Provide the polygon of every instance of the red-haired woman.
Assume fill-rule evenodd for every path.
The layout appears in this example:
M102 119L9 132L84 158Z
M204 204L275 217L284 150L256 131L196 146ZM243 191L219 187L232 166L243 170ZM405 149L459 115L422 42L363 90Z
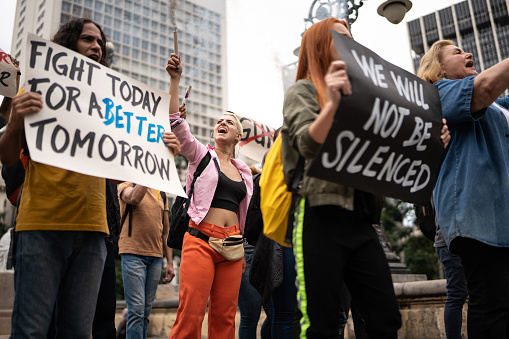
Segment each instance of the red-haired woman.
M308 160L300 191L302 198L299 204L297 223L294 232L294 252L297 270L299 307L302 313L301 324L301 338L337 338L340 314L340 290L344 280L366 323L368 337L373 338L397 338L397 331L402 324L387 261L372 223L379 223L382 203L381 198L352 188L306 175L308 167L316 156L331 127L342 96L351 94L351 87L347 74L347 65L340 60L330 33L331 28L350 38L347 22L333 18L329 18L313 25L305 32L301 43L296 82L287 92L283 108L284 122L282 130L284 161L293 153L295 157L301 156ZM290 164L284 163L286 176Z

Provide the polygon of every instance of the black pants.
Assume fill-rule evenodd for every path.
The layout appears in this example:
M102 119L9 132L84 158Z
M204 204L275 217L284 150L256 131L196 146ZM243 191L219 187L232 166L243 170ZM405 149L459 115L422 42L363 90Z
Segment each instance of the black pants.
M341 287L344 280L365 321L368 337L377 339L397 338L397 331L401 325L401 319L387 261L376 232L368 218L361 218L355 213L333 206L308 207L306 203L304 216L298 214L294 240L294 250L298 272L299 285L298 298L303 316L301 320L302 331L306 331L306 338L339 338L338 328L341 306ZM301 203L300 214L303 207Z
M114 248L112 243L107 239L105 239L107 254L96 307L93 323L92 334L92 339L115 339L116 337L115 321L116 301L116 282L115 269ZM54 316L48 332L47 338L50 339L56 338L55 318Z
M116 300L116 280L115 269L114 248L112 243L107 239L105 239L107 251L107 256L101 283L93 324L92 335L93 339L115 339L116 335L115 322Z
M468 339L474 339L484 338L489 339L509 338L509 248L496 247L488 245L472 239L460 237L454 239L451 245L454 252L460 255L465 274L469 296L467 325Z

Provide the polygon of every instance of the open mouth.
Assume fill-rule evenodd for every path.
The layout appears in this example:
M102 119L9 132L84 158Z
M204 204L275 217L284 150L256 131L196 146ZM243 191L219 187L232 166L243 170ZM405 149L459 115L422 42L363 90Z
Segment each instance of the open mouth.
M472 62L471 60L467 62L466 67L473 67L474 65L473 60Z
M226 134L228 131L226 127L219 127L218 129L218 133L222 133Z
M99 62L99 56L96 54L92 54L88 56L89 58L97 62Z

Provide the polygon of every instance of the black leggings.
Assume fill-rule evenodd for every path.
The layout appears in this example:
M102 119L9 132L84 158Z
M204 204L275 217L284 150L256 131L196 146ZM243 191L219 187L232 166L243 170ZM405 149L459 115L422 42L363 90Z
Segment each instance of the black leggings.
M299 286L298 298L303 316L301 320L301 329L306 332L306 338L339 338L338 329L338 321L340 317L341 300L340 291L344 280L365 321L367 334L371 338L397 338L397 331L401 325L401 319L387 261L376 232L368 218L360 218L357 214L335 206L326 206L310 207L302 201L297 216L296 227L294 233L294 248ZM304 208L304 215L300 214Z

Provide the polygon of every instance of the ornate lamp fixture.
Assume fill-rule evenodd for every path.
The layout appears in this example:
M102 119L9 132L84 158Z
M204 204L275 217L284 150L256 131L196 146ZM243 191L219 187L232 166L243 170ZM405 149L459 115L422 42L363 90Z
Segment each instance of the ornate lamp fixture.
M310 8L308 18L303 20L311 25L326 18L334 17L347 20L350 27L358 18L358 10L363 4L363 0L314 0Z
M408 0L388 0L380 5L377 10L378 14L382 16L387 18L388 21L394 24L397 24L401 22L406 14L412 7L412 2Z

